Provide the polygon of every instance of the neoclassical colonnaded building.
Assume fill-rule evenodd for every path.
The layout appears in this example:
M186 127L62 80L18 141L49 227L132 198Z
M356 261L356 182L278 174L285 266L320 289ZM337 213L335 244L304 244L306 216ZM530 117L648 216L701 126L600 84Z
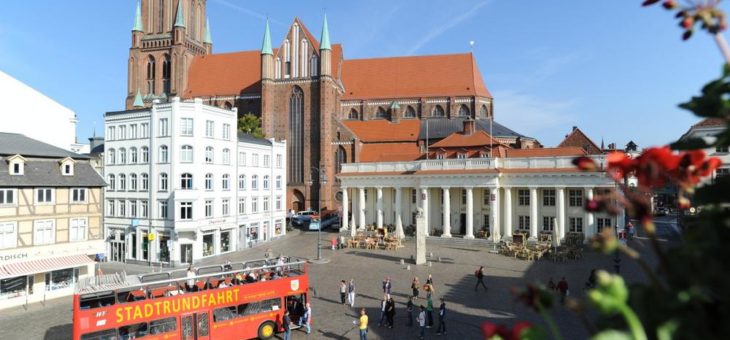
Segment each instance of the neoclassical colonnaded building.
M343 165L339 177L343 195L343 229L349 229L352 235L369 225L380 227L391 223L402 236L404 226L415 224L416 211L420 207L425 212L427 234L441 234L444 238L456 235L474 239L475 235L490 235L493 240L510 237L517 230L529 233L530 239L536 239L540 233L557 234L560 240L565 238L566 232L582 233L586 239L603 228L616 226L624 218L586 212L583 208L586 199L614 186L614 182L607 177L605 171L579 172L571 162L574 157L589 155L601 165L605 164L605 156L588 138L590 148L570 146L547 148L515 149L477 128L475 120L465 119L462 129L430 145L427 152L420 152L416 141L397 143L381 143L382 147L401 151L356 163ZM596 153L591 155L587 150L597 149ZM407 138L407 131L403 133L402 140ZM581 131L574 129L573 135Z
M367 161L384 150L380 142L417 142L418 147L435 142L460 129L462 120L467 117L477 120L476 128L486 131L493 112L493 100L483 81L474 56L470 53L439 55L361 59L346 59L343 45L331 42L326 17L318 41L300 19L295 19L275 46L268 25L262 22L263 40L260 48L232 53L212 54L212 35L206 18L206 0L142 0L136 11L128 63L128 85L126 105L129 110L138 95L148 107L155 98L163 101L175 95L184 99L201 98L207 104L228 108L237 107L240 115L249 112L261 117L265 136L287 141L287 208L298 210L318 206L320 191L323 209L341 209L341 193L336 175L345 163ZM492 136L516 148L526 148L540 146L535 139L519 135L494 122ZM329 181L319 183L315 168L320 169ZM390 131L410 131L394 138ZM426 124L435 129L436 134L429 134Z

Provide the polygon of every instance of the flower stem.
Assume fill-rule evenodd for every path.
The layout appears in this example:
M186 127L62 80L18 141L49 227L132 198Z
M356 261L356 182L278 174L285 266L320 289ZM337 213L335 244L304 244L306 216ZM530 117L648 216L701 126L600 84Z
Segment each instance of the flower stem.
M621 313L625 319L628 325L634 340L647 340L646 333L638 317L630 307L626 304L622 304L618 307Z
M714 37L715 41L719 48L726 62L726 63L730 64L730 47L729 47L727 42L723 35L719 32L715 34L714 33Z
M618 250L629 258L635 260L636 262L646 274L656 289L660 289L666 291L667 289L661 282L652 268L640 257L639 253L632 249L626 246L619 246Z
M562 340L562 337L554 321L547 311L543 308L542 304L538 302L537 305L537 309L542 317L548 325L549 328L553 336L553 339L558 340Z

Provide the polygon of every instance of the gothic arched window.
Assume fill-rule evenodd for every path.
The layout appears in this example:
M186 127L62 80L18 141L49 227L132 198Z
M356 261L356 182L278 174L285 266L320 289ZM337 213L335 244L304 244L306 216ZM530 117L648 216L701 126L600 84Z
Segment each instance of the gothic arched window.
M383 119L390 119L390 114L382 107L378 107L377 111L376 112L376 118Z
M288 145L288 149L289 182L294 183L302 183L304 178L303 164L304 150L304 135L303 128L304 122L303 111L304 95L302 89L294 85L290 98L289 105L289 133L290 139Z
M483 118L488 118L490 115L488 109L486 105L482 105L480 109L479 116Z
M190 2L189 12L190 18L189 22L190 30L190 37L194 39L198 39L196 34L197 30L196 19L196 9L195 2L196 1L192 0Z
M156 69L155 62L155 58L151 56L148 57L147 70L147 93L150 94L154 94L155 92L155 73Z
M462 104L459 108L458 115L464 117L466 116L470 116L470 111L467 105Z
M170 85L171 67L171 63L170 56L167 54L164 55L162 71L163 72L162 77L163 93L168 94L170 93Z
M349 119L357 120L359 119L359 115L357 110L353 108L350 112L348 118Z
M439 105L437 105L432 109L431 114L431 116L436 117L445 117L445 112L443 108Z
M416 118L416 113L415 109L411 106L407 106L405 111L404 116L406 118Z

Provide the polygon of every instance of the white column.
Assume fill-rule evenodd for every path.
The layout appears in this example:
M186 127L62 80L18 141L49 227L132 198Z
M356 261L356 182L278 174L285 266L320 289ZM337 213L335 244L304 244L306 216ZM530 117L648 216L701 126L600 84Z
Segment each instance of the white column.
M405 237L402 224L401 207L402 203L401 199L402 193L401 187L396 187L395 190L396 199L395 202L395 218L396 234L398 238L403 238Z
M352 211L351 215L350 232L350 233L353 238L356 234L357 226L358 226L357 222L357 218L359 213L359 207L358 196L355 191L355 188L353 188Z
M451 237L451 225L450 220L451 222L450 209L450 187L443 187L443 232L442 237L447 238Z
M537 241L538 225L538 196L536 187L530 187L530 237L529 239L533 241Z
M565 218L565 187L560 187L556 188L557 194L557 210L556 214L558 229L558 235L559 241L565 238L565 227L566 223Z
M364 211L366 206L365 195L365 188L359 186L358 191L359 189L358 208L359 218L360 220L359 229L364 230L366 225L365 216L365 211Z
M377 187L376 190L376 204L377 208L376 217L376 222L377 228L382 228L383 226L383 194L382 187Z
M425 231L425 235L428 236L429 234L430 227L429 208L429 192L427 187L422 187L421 190L421 206L423 210L425 218L426 226Z
M512 191L512 187L505 187L504 190L505 195L504 202L504 215L505 213L504 219L505 231L504 238L511 240L512 238L513 227L512 224L512 194L511 196Z
M596 233L596 228L595 224L594 213L586 211L585 217L586 223L584 231L585 238L585 242L588 242L592 236ZM585 188L585 195L587 200L589 201L593 199L593 187Z
M474 217L473 208L473 187L466 187L466 201L467 205L466 210L466 233L464 237L466 239L474 239L473 226L473 221Z
M347 231L348 229L349 209L349 205L348 188L344 187L342 187L342 223L341 230L343 231Z
M490 224L491 234L494 242L498 242L501 238L501 228L499 214L500 209L499 208L500 193L498 187L489 188L490 196Z

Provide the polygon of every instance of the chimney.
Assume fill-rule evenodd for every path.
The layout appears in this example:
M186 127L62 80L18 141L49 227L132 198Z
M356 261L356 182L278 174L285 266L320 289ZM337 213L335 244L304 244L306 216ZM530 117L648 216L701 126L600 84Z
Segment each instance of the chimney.
M469 117L463 121L463 134L466 135L471 135L474 133L475 129L475 121Z
M577 126L573 126L572 128L572 132L573 131L577 130Z

